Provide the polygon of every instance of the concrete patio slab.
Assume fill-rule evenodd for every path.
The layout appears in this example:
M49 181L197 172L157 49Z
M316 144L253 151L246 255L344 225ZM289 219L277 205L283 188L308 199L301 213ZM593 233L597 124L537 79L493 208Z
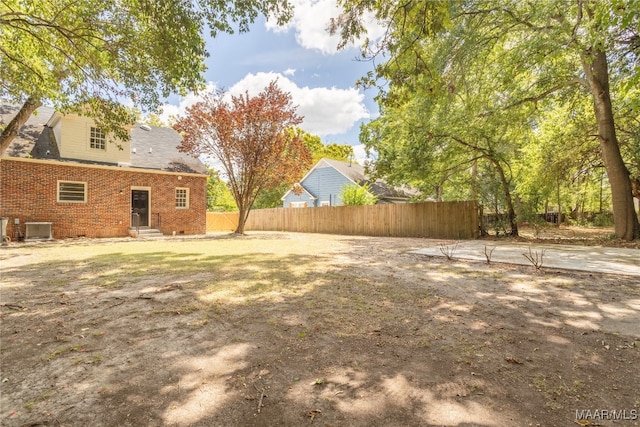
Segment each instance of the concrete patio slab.
M640 277L640 250L636 249L616 248L593 246L561 245L555 244L537 244L473 240L449 244L445 251L453 251L453 258L471 260L486 261L485 250L488 254L491 250L491 262L534 266L524 255L529 255L530 251L534 258L542 256L542 269L550 268L636 276ZM413 253L430 256L445 256L439 245L411 251Z

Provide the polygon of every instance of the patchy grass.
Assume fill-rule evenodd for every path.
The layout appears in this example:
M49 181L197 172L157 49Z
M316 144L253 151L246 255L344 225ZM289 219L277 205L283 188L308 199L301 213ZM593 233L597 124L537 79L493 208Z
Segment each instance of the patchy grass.
M12 366L2 375L0 417L7 426L43 424L80 425L308 425L446 425L519 426L572 424L576 409L600 408L604 400L624 409L638 407L637 386L633 381L640 363L640 321L640 288L636 281L626 277L564 272L533 272L531 266L518 267L422 257L408 251L444 243L422 239L400 239L272 233L256 233L245 237L197 239L65 241L3 250L0 283L4 306L0 306L3 366Z
M56 349L47 356L47 361L51 361L61 356L63 356L67 354L68 353L81 351L81 347L78 345L70 345L72 346L68 346L60 347Z

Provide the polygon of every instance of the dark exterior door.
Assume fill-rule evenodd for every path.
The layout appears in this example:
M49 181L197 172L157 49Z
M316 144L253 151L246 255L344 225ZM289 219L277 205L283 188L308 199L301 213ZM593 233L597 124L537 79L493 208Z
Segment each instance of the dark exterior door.
M149 190L131 190L131 226L134 227L138 226L143 227L149 226Z

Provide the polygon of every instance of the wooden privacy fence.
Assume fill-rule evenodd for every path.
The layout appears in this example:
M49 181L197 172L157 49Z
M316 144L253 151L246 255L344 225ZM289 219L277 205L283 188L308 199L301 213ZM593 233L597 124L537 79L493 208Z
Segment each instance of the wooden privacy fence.
M234 231L237 227L239 216L238 212L207 212L206 221L206 232L225 231Z
M245 228L246 231L281 231L374 236L443 238L448 239L467 239L476 238L479 233L479 223L478 206L476 201L463 201L461 202L436 202L393 204L383 204L367 206L346 206L303 208L281 208L254 210L250 212ZM237 223L238 214L211 213L207 213L207 231L234 230ZM235 218L234 226L230 226L231 218ZM225 218L217 218L225 214ZM223 228L215 228L220 224Z

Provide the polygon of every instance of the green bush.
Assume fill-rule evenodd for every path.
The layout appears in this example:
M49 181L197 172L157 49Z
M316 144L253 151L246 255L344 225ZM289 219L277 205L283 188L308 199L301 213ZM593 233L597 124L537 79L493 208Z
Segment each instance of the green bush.
M374 205L377 201L377 197L370 192L370 187L368 183L361 186L356 184L347 184L343 186L340 196L344 205L351 206Z

